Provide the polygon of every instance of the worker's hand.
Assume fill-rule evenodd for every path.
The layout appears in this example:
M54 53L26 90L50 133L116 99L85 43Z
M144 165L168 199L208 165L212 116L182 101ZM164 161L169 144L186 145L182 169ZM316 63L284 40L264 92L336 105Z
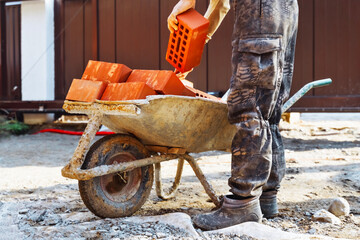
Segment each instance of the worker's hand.
M168 18L168 29L169 29L171 33L178 30L178 22L176 18L176 16L190 9L195 7L196 0L180 0L175 6L172 11Z
M174 70L176 71L174 71L177 76L180 80L186 80L187 75L191 72L193 71L193 67L192 69L188 71L183 73L179 71L176 69Z

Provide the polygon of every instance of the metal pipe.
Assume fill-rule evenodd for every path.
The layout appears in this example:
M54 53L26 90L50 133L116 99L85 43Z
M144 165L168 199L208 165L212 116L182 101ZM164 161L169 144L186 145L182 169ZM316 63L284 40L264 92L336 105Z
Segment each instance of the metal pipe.
M68 169L62 171L62 176L70 178L80 180L88 180L97 177L113 173L119 172L119 173L123 172L127 172L135 169L141 167L162 162L163 161L167 161L179 158L179 156L170 154L168 155L163 155L152 157L142 159L133 161L110 165L103 165L89 169L80 169L80 167L75 169L74 168Z
M297 92L283 105L282 109L282 113L286 112L289 108L293 105L303 96L309 91L313 88L320 87L328 85L332 83L332 80L329 78L326 79L314 81L309 83L304 86Z
M161 179L161 163L156 163L155 166L155 173L156 193L158 197L164 200L166 200L170 199L174 197L177 191L178 187L179 186L182 174L184 162L184 159L180 158L178 161L177 171L176 174L174 182L167 194L163 191Z

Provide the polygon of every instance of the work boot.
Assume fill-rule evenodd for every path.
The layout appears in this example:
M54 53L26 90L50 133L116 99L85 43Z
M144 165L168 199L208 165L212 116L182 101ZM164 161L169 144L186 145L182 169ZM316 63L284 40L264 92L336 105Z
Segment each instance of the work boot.
M194 225L204 230L214 230L224 228L241 223L250 221L257 222L261 222L262 216L258 197L252 197L244 199L237 199L237 197L233 195L228 195L224 197L222 205L218 210L205 214L201 214L194 216L193 221Z
M273 191L264 191L260 197L260 204L262 213L265 218L272 218L278 215L277 196L277 191L275 190L271 190Z

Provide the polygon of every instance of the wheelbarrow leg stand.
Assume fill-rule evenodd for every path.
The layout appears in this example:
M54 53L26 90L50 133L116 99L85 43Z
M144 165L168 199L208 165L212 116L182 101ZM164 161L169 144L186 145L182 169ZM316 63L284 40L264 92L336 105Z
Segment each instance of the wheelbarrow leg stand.
M62 174L65 178L66 177L74 178L74 172L79 169L82 165L86 154L90 146L91 142L94 138L101 125L103 116L104 115L98 112L97 111L90 119L81 138L75 151L70 161L62 170Z
M176 174L174 182L172 186L167 194L163 191L161 179L161 163L155 163L155 177L156 189L156 193L158 197L164 200L167 200L173 198L175 195L181 180L184 162L184 159L180 158L178 161L177 171Z
M189 155L187 155L183 158L189 163L193 170L195 174L201 183L203 187L207 194L215 205L218 207L222 206L221 205L221 201L219 197L216 194L210 183L207 180L200 167L195 159Z
M207 180L196 160L188 154L183 155L179 156L177 170L174 182L168 193L164 193L162 186L161 179L161 163L155 163L155 174L156 192L157 196L162 199L166 200L170 199L174 197L180 182L183 170L184 160L186 160L192 168L195 174L199 180L203 187L205 191L208 195L214 204L220 208L221 202L220 198L216 194L210 183Z

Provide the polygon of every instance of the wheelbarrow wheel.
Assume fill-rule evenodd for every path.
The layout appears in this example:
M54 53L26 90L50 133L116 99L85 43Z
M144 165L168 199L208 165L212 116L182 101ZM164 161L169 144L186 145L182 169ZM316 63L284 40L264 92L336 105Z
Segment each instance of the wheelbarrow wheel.
M83 181L79 181L79 189L82 200L91 212L100 217L106 218L125 217L130 216L142 206L150 194L153 182L153 165L149 165L144 167L138 168L128 172L110 174ZM82 169L87 169L103 165L109 165L124 162L136 161L138 159L142 159L149 156L147 149L136 139L128 135L117 134L107 136L94 143L90 148L83 164Z

